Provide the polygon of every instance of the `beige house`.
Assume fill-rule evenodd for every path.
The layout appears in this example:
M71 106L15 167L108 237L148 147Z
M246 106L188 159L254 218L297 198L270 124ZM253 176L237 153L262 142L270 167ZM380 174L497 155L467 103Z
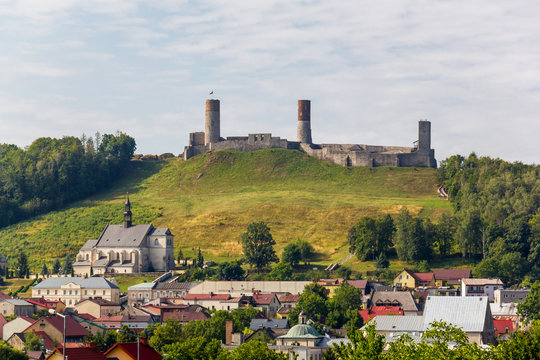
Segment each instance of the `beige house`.
M107 225L98 239L88 240L80 250L73 265L74 273L80 276L95 274L116 273L133 273L159 271L167 271L175 269L174 256L174 237L168 228L154 228L152 224L132 225L132 216L129 198L125 202L124 220L123 225Z
M2 333L3 340L7 341L14 333L22 332L35 322L35 320L26 316L20 316L4 324L3 329L3 335Z
M0 301L0 313L4 316L15 315L19 316L22 315L31 316L34 312L34 305L24 300L18 299L5 299Z
M60 299L67 307L72 307L83 299L104 299L118 304L120 295L118 286L101 277L92 277L88 278L76 277L52 277L46 279L32 288L32 297L43 297L48 300L56 300Z
M122 310L121 305L104 299L84 299L77 303L74 307L76 311L80 314L89 314L96 318L99 318L103 316L109 316L117 313Z

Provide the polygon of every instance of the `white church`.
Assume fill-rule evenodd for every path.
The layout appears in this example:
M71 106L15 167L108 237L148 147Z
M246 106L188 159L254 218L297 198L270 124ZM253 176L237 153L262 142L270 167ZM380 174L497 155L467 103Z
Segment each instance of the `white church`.
M127 196L125 204L123 225L107 225L98 239L88 240L80 250L73 265L74 274L81 276L95 274L132 273L169 271L175 268L174 257L174 237L168 228L154 228L152 224L132 225L131 204Z

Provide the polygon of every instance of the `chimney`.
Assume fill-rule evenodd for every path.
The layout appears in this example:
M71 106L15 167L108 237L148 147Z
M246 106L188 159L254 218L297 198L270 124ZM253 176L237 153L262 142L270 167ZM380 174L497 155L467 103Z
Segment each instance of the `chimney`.
M234 324L233 320L226 320L225 329L226 334L225 339L225 344L227 345L231 345L232 343L232 337L234 329Z

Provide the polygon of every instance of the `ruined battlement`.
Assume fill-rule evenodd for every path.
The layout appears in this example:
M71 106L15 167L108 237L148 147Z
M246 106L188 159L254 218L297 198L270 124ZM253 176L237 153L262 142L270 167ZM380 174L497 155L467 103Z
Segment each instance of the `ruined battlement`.
M232 136L225 138L220 137L220 101L215 99L208 99L206 103L205 124L205 131L190 133L189 138L189 144L185 148L183 156L185 160L199 154L214 150L225 149L244 151L251 151L270 148L293 149L299 150L319 159L332 162L346 166L394 166L403 167L407 166L430 167L436 168L437 164L431 144L431 122L424 120L418 122L418 139L413 147L355 144L314 144L312 140L311 119L311 100L298 100L298 108L297 141L290 141L277 137L273 137L271 133L248 134L248 136Z

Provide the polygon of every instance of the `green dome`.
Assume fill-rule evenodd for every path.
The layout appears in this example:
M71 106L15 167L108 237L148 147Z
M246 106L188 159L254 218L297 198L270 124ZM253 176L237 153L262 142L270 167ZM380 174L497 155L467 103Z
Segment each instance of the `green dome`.
M315 328L310 325L304 324L297 324L290 329L286 335L279 337L286 339L316 339L324 337L319 334Z

